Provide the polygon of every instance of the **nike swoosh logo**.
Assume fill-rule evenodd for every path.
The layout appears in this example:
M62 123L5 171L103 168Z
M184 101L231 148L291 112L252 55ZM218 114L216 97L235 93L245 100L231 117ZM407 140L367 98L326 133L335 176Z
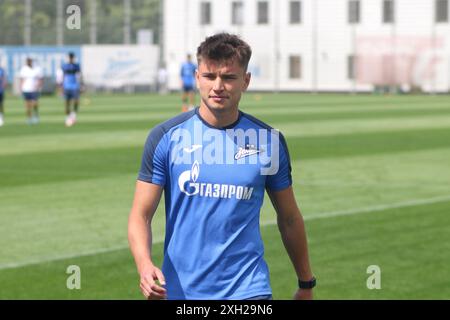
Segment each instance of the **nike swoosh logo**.
M189 149L188 147L184 147L183 150L186 152L191 153L202 147L202 145L199 145L196 144L192 145Z

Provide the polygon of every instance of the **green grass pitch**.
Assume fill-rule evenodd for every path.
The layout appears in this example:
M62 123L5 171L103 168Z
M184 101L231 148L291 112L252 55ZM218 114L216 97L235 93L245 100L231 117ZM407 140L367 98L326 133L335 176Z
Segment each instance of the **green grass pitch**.
M287 138L292 162L294 187L298 202L306 221L311 261L318 283L315 293L316 299L450 299L450 96L387 96L365 95L265 94L246 93L240 108L282 131ZM105 95L83 96L77 125L70 128L64 127L63 101L56 97L42 97L41 102L41 123L36 126L26 126L24 107L20 99L7 96L5 103L5 126L0 128L0 299L142 299L134 263L127 245L127 221L145 137L154 125L177 114L180 110L180 95ZM296 287L296 277L281 242L272 207L266 199L261 212L261 226L265 244L265 256L270 267L274 299L290 299ZM155 216L154 260L161 265L164 224L163 202ZM70 264L81 267L81 290L68 290L66 269ZM367 267L378 265L381 271L381 289L367 289Z

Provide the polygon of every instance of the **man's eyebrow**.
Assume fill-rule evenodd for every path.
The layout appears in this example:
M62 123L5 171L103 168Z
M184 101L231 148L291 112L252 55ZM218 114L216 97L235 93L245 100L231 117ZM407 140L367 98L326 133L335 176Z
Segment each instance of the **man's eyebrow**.
M221 77L225 77L229 78L230 77L238 77L238 74L230 72L231 73L223 73L219 75ZM201 75L204 76L214 76L214 77L219 76L216 73L212 72L209 72L205 71L207 72L202 72Z
M239 76L235 73L224 73L222 74L221 75L221 76L228 77L234 77L237 76L235 77Z

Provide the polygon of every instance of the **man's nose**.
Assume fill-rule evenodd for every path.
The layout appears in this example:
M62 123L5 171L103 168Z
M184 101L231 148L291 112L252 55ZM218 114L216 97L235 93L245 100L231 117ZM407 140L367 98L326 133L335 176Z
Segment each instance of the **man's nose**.
M224 88L222 79L219 77L217 77L214 82L213 89L215 91L222 91Z

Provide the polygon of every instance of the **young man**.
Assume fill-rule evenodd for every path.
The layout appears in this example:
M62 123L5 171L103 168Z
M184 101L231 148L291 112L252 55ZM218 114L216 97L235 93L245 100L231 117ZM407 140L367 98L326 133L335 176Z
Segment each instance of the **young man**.
M25 101L26 112L27 116L27 124L35 124L39 123L38 101L41 88L43 84L43 75L41 69L37 66L33 66L33 60L30 58L26 58L26 65L23 66L20 71L20 86L23 97Z
M3 104L4 98L4 91L7 85L6 74L3 68L0 65L0 127L4 125L4 108Z
M195 76L196 66L191 60L191 56L189 53L187 56L187 61L182 64L180 72L183 93L182 94L182 113L193 109L194 105L195 94L194 90L195 82Z
M246 72L251 53L250 46L235 35L222 33L207 38L199 47L197 53L199 68L196 73L197 86L201 97L200 107L169 120L155 127L150 133L146 143L129 220L128 234L130 246L140 277L140 289L148 299L272 299L268 267L263 258L264 250L259 227L260 211L266 189L276 210L278 226L286 249L295 269L299 282L299 288L294 294L294 299L313 299L312 289L316 284L310 267L304 223L291 186L290 161L286 144L281 134L262 122L238 110L242 93L247 89L251 75ZM163 190L165 194L166 230L162 271L153 263L151 253L151 222Z
M62 73L62 80L60 84L62 90L64 94L65 100L65 115L66 113L65 125L69 127L76 123L76 118L78 110L79 103L80 89L82 79L80 65L75 62L75 55L71 51L68 55L68 63L64 63L61 67Z

